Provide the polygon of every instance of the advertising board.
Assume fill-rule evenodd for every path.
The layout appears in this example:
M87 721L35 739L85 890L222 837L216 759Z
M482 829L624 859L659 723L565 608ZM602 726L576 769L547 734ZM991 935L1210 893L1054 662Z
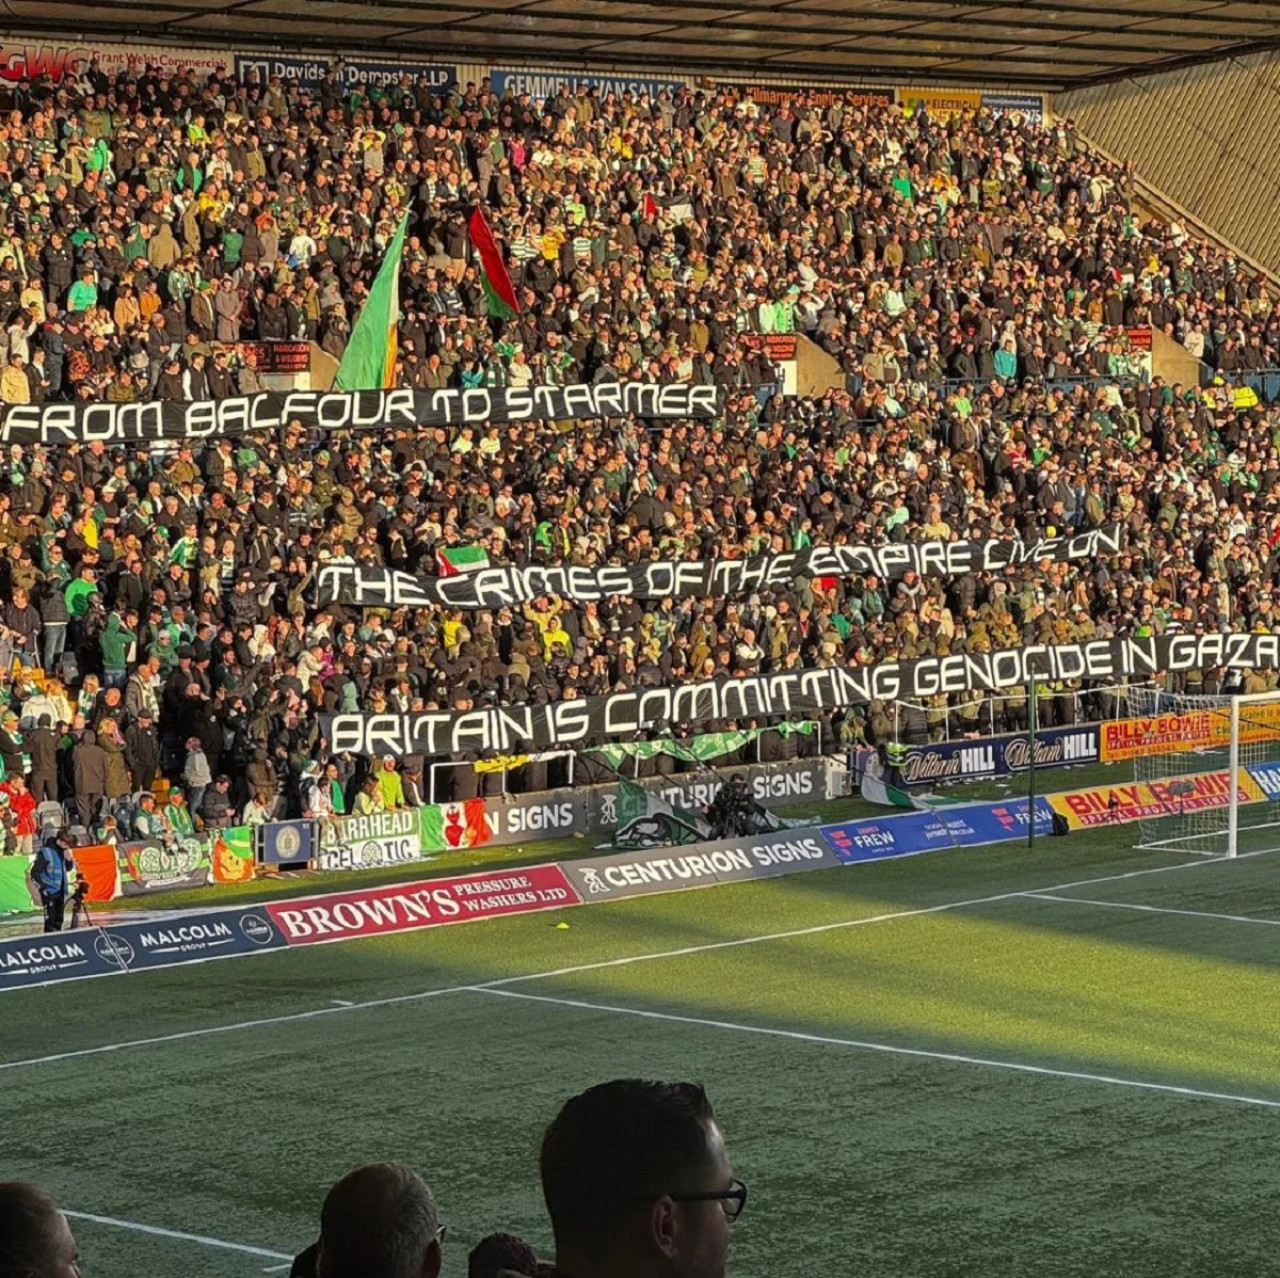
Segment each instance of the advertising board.
M1018 115L1028 122L1042 123L1045 116L1045 100L1042 94L994 93L982 93L981 98L981 105L999 115Z
M1227 771L1215 771L1156 781L1097 787L1050 796L1051 805L1065 817L1073 830L1175 816L1228 806L1230 787ZM1262 801L1265 796L1257 781L1248 773L1241 773L1238 786L1239 802L1244 805Z
M26 41L10 37L0 44L0 79L10 84L25 80L35 81L47 75L54 85L79 76L96 59L102 72L113 79L120 73L140 75L150 66L169 76L191 70L198 78L210 74L229 75L234 60L229 52L209 49L185 49L179 46L118 44L88 37L73 39L54 38Z
M609 856L564 862L562 868L587 903L775 876L836 867L838 862L815 828L700 844L685 848L661 847Z
M19 937L0 941L0 992L59 981L121 973L125 969L101 940L103 934L98 928L73 932Z
M1258 787L1267 800L1272 800L1280 798L1280 763L1248 764L1246 770L1249 776Z
M235 78L243 83L253 73L263 85L278 77L286 86L295 83L302 89L315 90L322 84L331 67L338 71L337 82L345 93L361 88L382 87L398 84L407 73L415 84L425 75L433 91L446 95L457 83L456 67L449 65L355 59L334 60L327 57L253 53L235 55Z
M102 938L98 943L111 952L124 970L133 971L256 953L284 945L283 938L263 907L245 909L216 910L147 922L137 922L99 929Z
M886 87L846 86L808 86L800 84L749 84L724 86L762 106L779 106L790 103L801 97L816 106L825 109L837 103L859 107L892 105L895 100L895 89Z
M70 980L113 975L263 952L284 946L284 938L263 907L214 910L105 927L95 927L0 941L0 992Z
M1029 769L1030 745L1027 735L1020 733L908 747L898 770L899 783L907 786L1008 776ZM1100 755L1100 737L1098 724L1078 727L1040 729L1036 737L1035 764L1037 768L1060 767L1098 762Z
M955 114L976 110L982 103L982 94L974 90L921 88L908 87L898 89L898 99L905 114L913 116L922 105L931 118L944 120Z
M528 95L538 104L556 96L565 88L575 95L580 87L595 88L603 99L610 94L656 97L664 90L671 94L685 87L685 81L675 79L599 74L582 71L531 70L512 68L496 68L489 74L493 92L501 97L509 92L517 97Z
M1026 799L1002 803L965 805L933 812L917 812L900 816L842 823L822 827L822 834L840 861L849 864L911 855L961 846L977 846L1027 837L1030 818ZM1052 834L1053 809L1042 796L1035 801L1034 812L1037 834Z
M294 820L281 822L270 822L261 826L259 852L262 863L290 867L304 866L309 862L313 853L317 830L315 822L308 820Z
M1169 753L1222 748L1230 744L1230 712L1225 707L1217 710L1198 710L1183 714L1171 713L1112 721L1101 725L1100 756L1104 762L1124 761L1152 753ZM1275 741L1280 755L1280 705L1262 704L1250 706L1240 725L1240 740L1244 743Z
M743 776L755 801L766 807L825 802L831 795L828 788L829 765L819 758L767 764L755 764L640 779L637 784L675 806L700 811L710 805L726 780L733 776ZM617 785L606 785L592 789L588 832L613 830L617 823Z
M493 843L509 843L527 839L552 838L584 833L588 828L589 792L585 787L573 790L559 790L526 794L510 794L485 800L485 818Z
M435 927L490 917L580 905L580 897L560 866L550 864L510 871L430 880L269 904L265 908L289 946L321 943Z

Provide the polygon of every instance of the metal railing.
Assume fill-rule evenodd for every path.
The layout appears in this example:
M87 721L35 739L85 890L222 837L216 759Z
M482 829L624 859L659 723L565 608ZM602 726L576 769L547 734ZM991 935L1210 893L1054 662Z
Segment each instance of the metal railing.
M1027 730L1027 703L1025 695L985 696L977 720L967 724L960 718L958 705L948 705L944 718L941 709L909 701L895 701L893 740L900 745L923 745L979 737L997 736ZM1037 698L1038 720L1040 728L1094 723L1127 717L1127 688L1102 687L1067 691ZM1062 715L1058 704L1053 704L1051 713L1046 713L1048 704L1064 702L1070 705L1070 715Z
M672 766L671 775L676 776L705 769L791 761L790 758L819 758L833 744L822 720L817 718L813 732L793 736L796 746L793 754L781 759L764 759L766 743L781 735L771 729L761 733L739 751L699 764L664 756ZM430 762L426 771L426 801L433 804L455 801L459 790L449 776L470 769L474 774L474 787L470 778L463 788L478 797L501 797L513 792L509 779L523 769L483 769L471 761L450 759ZM588 784L592 779L591 767L579 768L579 751L569 750L538 752L535 762L543 764L558 760L567 760L565 779L556 785L533 787L518 783L518 793L541 792L566 786L573 787L579 771L584 771ZM645 766L654 762L637 756L622 764L618 774L638 779L650 773ZM580 753L591 754L589 749Z

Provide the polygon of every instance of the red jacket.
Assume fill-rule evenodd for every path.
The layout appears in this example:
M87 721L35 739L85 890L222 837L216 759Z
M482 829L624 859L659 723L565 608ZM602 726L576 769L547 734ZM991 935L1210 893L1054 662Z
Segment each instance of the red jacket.
M15 794L8 785L4 787L10 794L10 809L13 815L15 835L34 835L36 831L35 813L37 805L33 795L25 789L21 794Z

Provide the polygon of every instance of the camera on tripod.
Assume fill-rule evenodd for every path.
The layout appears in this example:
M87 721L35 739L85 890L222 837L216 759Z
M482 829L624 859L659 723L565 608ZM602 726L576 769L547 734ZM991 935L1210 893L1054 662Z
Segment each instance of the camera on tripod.
M80 926L82 918L86 925L92 925L92 920L86 903L90 889L89 881L80 877L71 896L72 913L70 926L73 930Z

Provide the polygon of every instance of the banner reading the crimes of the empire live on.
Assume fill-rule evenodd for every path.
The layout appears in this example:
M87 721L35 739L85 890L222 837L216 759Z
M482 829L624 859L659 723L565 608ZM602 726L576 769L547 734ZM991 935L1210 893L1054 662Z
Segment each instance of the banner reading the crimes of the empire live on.
M633 691L539 705L526 704L473 710L376 715L340 714L322 720L332 752L377 756L432 755L492 751L504 753L628 737L643 730L712 721L778 718L868 703L978 690L991 691L1025 685L1032 676L1047 681L1146 678L1156 673L1218 668L1280 669L1280 635L1218 633L1113 640L885 662L863 667L818 668Z
M873 547L835 545L740 559L650 562L629 566L499 566L442 578L423 578L401 571L350 564L330 564L320 570L317 585L319 605L337 603L362 607L421 607L435 605L474 609L498 607L552 595L585 602L623 595L639 599L725 596L767 589L788 589L797 578L843 577L872 574L893 581L911 570L922 576L960 575L1043 561L1064 562L1118 553L1123 545L1123 526L1114 525L1076 535L1032 541L921 541Z
M714 386L630 382L546 387L419 391L410 389L339 392L263 392L209 401L18 405L0 409L0 443L57 445L100 440L109 444L163 440L204 439L276 430L292 422L321 431L440 427L631 416L659 419L712 419L720 412L720 390Z

